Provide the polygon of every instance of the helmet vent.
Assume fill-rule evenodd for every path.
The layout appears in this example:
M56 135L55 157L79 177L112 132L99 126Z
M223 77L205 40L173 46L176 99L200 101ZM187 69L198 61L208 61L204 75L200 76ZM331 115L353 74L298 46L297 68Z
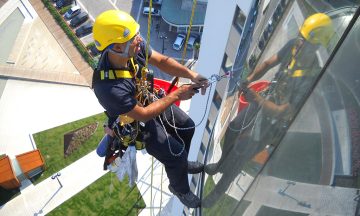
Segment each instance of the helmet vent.
M123 35L124 38L126 38L130 33L129 29L125 29Z

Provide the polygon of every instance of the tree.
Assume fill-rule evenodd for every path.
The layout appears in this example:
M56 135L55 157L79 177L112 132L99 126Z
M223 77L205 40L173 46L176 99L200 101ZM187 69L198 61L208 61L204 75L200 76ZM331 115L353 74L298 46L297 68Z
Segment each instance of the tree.
M200 43L195 43L194 46L194 59L197 60L199 56Z

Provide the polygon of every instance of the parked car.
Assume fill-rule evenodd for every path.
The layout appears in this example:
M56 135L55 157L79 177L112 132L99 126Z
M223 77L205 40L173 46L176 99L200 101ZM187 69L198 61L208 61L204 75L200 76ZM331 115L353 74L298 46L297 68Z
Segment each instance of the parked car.
M81 13L74 17L70 22L70 26L74 28L80 25L86 21L89 17L87 13L85 12L81 12Z
M73 2L73 0L57 0L56 3L56 7L59 9L66 6L71 5Z
M153 5L161 5L162 4L162 0L154 0L152 1ZM149 4L149 0L145 0L144 3L148 5Z
M80 13L81 12L81 8L78 6L74 6L72 7L64 14L64 18L68 20L72 19L74 17Z
M185 39L185 35L183 34L178 34L173 44L173 49L178 50L180 50L182 47L184 43Z
M90 34L92 31L93 24L91 22L87 22L89 23L86 23L78 28L76 31L76 35L79 37L80 37Z
M96 56L100 54L100 51L96 48L95 44L94 46L92 46L89 48L90 50L91 55L95 57Z
M190 36L187 43L187 49L189 50L193 50L194 46L194 45L196 42L198 37L194 35L190 35Z
M157 17L161 16L160 11L159 9L153 8L152 7L151 14L151 15L156 17L157 15ZM143 13L144 15L148 15L150 10L150 8L148 7L144 7L143 9Z

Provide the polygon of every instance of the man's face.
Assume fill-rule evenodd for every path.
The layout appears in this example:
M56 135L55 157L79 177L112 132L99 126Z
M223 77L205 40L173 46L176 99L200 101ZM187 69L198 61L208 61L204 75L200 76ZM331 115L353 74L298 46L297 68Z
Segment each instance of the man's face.
M134 57L141 51L140 44L142 42L142 38L138 32L133 38L133 39L130 40L129 55L130 57Z
M129 42L128 57L134 57L139 53L141 49L140 48L140 44L142 41L142 37L141 37L138 32ZM119 44L114 44L113 50L119 53L123 53L126 52L126 47L128 43L124 43L120 44L118 43Z
M314 44L320 44L324 46L325 47L327 47L329 42L333 36L334 34L334 30L331 28L333 27L323 27L325 28L320 28L313 30L310 34L311 37L310 37L309 41Z

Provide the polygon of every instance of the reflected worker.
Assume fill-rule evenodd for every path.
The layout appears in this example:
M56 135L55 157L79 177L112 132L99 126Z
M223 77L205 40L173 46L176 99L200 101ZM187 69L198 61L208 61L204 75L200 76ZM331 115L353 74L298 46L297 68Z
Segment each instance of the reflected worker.
M287 128L303 101L304 97L311 89L321 69L316 53L320 46L327 48L331 39L334 35L334 31L331 19L325 13L317 13L308 17L304 22L300 29L300 33L298 37L289 41L277 53L254 69L254 70L240 86L240 92L242 92L249 103L248 107L239 112L237 116L230 122L222 141L224 143L220 160L216 163L209 164L205 166L205 172L211 175L221 172L223 175L215 187L203 200L203 207L211 207L227 189L248 162L258 153L262 151L269 145L276 145L279 141L281 134L285 133ZM248 87L249 83L259 79L269 70L280 63L279 71L276 73L273 81L265 92L261 94Z

